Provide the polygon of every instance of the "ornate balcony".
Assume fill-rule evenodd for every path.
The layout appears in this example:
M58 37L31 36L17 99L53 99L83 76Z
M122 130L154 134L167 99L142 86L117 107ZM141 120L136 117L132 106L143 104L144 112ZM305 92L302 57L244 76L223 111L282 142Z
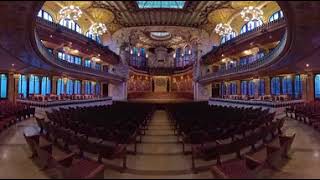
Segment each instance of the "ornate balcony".
M85 44L85 47L88 48L92 49L96 49L97 53L103 53L108 56L109 63L113 63L115 64L119 62L120 60L119 56L108 48L108 46L104 46L101 44L86 36L68 28L54 22L51 22L41 18L42 17L36 17L37 29L38 31L43 32L45 33L43 34L48 34L49 31L62 34L65 38L69 39L73 42L82 42L81 45Z
M59 67L72 72L76 73L80 73L85 75L96 76L106 79L117 81L124 81L125 79L125 77L115 73L111 73L106 71L100 70L95 69L76 64L72 63L59 59L51 54L48 50L39 39L36 33L35 32L36 42L37 46L39 51L44 58L45 61L51 64Z
M207 82L221 78L227 77L228 76L235 75L240 73L244 73L251 72L266 66L280 58L280 55L283 51L285 47L287 39L287 31L286 31L276 48L261 58L249 64L241 65L227 69L221 69L215 72L213 72L206 74L201 74L201 76L198 80L200 81L198 82Z
M212 49L212 50L202 57L203 60L202 63L207 64L211 64L214 60L218 60L221 56L223 54L228 55L228 53L234 53L235 51L239 51L244 50L250 47L250 42L254 41L261 40L269 35L276 35L280 37L280 33L284 31L286 27L286 22L285 18L281 18L262 25L252 30L245 33L239 35L227 41L219 46Z

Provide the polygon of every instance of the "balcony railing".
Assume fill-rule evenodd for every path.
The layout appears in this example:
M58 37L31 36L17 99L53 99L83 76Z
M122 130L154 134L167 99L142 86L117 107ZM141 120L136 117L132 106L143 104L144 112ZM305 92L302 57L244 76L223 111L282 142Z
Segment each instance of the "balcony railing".
M221 69L215 72L213 72L206 74L200 74L203 76L199 79L202 81L209 80L207 79L212 79L224 76L226 76L238 73L242 73L256 69L261 68L261 67L266 65L278 58L280 54L283 50L286 44L287 38L287 31L286 31L276 48L274 49L270 52L259 59L251 63L243 65L238 65L238 66L227 69Z
M273 28L280 27L281 24L285 24L285 22L286 22L284 17L280 18L271 22L270 22L263 24L262 25L244 33L237 36L229 40L224 43L213 49L202 57L206 62L207 60L207 59L212 57L213 56L218 52L221 52L233 46L235 42L239 42L250 39L251 37L253 38L255 37L257 33L265 31Z
M108 46L104 46L96 41L82 34L54 22L49 21L44 19L40 17L37 17L36 20L37 23L46 26L44 27L48 27L51 29L55 29L58 31L59 31L70 34L72 37L73 35L75 39L82 41L89 42L95 45L96 47L101 49L107 53L108 53L115 57L119 59L119 57L117 54L110 50Z
M37 35L37 33L35 33L35 39L38 49L44 58L51 63L68 69L68 70L75 71L78 73L85 73L87 74L99 76L105 78L112 79L120 81L124 80L124 77L121 76L116 74L111 73L107 71L95 69L88 67L87 67L73 63L71 63L67 61L59 59L51 54L48 50L39 39Z

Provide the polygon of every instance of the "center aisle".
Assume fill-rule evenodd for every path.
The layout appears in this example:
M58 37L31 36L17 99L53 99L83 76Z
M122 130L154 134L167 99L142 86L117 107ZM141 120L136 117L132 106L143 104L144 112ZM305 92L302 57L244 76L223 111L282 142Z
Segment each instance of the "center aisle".
M178 139L176 135L174 135L173 125L169 121L167 112L163 110L156 110L148 126L148 130L146 130L146 134L142 138L142 142L138 144L137 149L137 155L129 155L127 163L128 167L125 173L122 174L123 177L138 178L165 178L187 178L207 178L212 177L210 171L200 172L198 174L194 174L191 170L191 155L184 155L182 151L182 144L178 142ZM186 148L187 152L190 149Z

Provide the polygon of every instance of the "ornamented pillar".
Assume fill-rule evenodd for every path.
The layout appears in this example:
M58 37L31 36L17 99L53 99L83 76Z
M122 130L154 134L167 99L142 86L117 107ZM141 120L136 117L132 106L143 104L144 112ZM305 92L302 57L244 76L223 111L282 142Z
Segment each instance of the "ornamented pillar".
M306 83L306 100L307 102L314 101L315 97L314 99L314 74L311 72L307 74Z
M18 98L18 88L19 74L15 74L12 72L11 71L8 75L8 86L7 91L8 95L7 93L8 99L9 101L15 103L16 101L17 96Z
M81 83L81 94L84 95L85 93L85 84L86 80L82 80Z
M264 77L265 81L265 95L271 95L271 81L270 77Z
M241 81L240 80L236 80L236 92L237 90L236 94L238 95L241 95Z
M259 97L259 79L255 79L253 80L254 82L255 87L253 88L255 88L255 92L254 97L257 98Z
M52 78L52 85L51 83L52 87L51 92L53 94L57 94L57 85L58 77L56 76L52 76L51 80Z

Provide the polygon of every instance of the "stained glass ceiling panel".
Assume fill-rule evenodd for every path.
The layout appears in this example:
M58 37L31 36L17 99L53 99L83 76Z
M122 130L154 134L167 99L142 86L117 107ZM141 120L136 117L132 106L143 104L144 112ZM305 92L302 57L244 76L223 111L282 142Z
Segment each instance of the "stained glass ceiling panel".
M137 1L138 7L142 9L151 8L168 8L179 9L183 9L184 5L185 5L185 1Z

